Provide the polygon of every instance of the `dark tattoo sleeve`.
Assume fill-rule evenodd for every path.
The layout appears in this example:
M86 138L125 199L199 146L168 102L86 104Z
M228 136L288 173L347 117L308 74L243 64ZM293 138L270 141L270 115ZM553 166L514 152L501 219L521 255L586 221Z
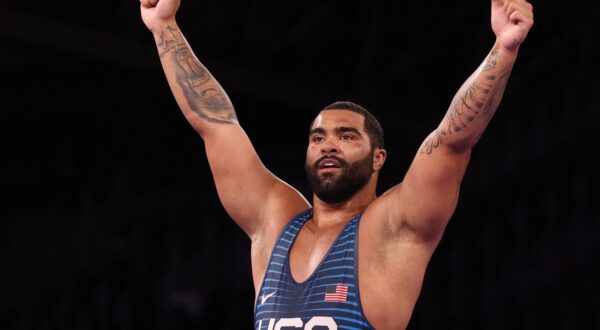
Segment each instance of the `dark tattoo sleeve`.
M441 125L426 139L421 147L420 153L430 154L438 147L453 135L464 134L474 134L476 137L475 141L480 137L498 107L499 101L503 93L510 74L510 69L503 70L497 69L498 51L492 51L483 64L480 72L469 79L461 88L453 100L445 116ZM469 127L469 133L464 132Z
M209 72L195 57L192 51L179 30L172 27L168 27L165 31L161 32L160 37L157 43L160 53L161 59L167 56L174 62L177 69L177 83L182 89L187 102L192 110L200 117L210 122L221 124L231 124L237 122L237 118L232 104L225 92Z

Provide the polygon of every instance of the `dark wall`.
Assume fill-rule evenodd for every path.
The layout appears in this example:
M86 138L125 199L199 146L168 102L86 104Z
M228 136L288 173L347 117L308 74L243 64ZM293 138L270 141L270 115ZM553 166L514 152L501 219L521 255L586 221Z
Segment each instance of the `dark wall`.
M227 215L218 200L200 139L180 114L163 76L152 38L139 17L138 2L81 3L59 0L53 2L7 1L0 5L1 89L0 133L2 152L0 159L0 329L251 329L254 292L251 279L248 239ZM456 212L430 264L409 329L600 329L599 285L600 227L598 192L600 164L596 156L599 138L599 5L592 2L557 3L534 2L536 22L521 51L499 110L473 153ZM241 122L263 160L273 172L309 197L303 166L308 125L320 107L343 98L363 104L379 118L385 130L389 158L381 176L380 193L400 181L423 138L440 122L454 93L485 56L494 42L489 23L489 3L422 3L380 0L367 3L334 1L296 3L234 0L209 3L183 1L178 22L197 54L230 94Z

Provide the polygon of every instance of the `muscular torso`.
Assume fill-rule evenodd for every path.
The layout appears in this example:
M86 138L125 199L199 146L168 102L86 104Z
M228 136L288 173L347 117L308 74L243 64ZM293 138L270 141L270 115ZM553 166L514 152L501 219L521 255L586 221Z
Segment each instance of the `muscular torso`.
M359 257L358 261L359 281L359 286L364 313L376 329L404 329L407 325L422 286L425 271L435 246L430 242L419 241L408 229L392 236L388 227L381 224L381 220L386 216L374 208L369 208L365 213L359 227Z
M365 316L376 329L404 329L407 325L421 288L425 269L435 247L432 242L420 242L408 231L392 236L384 220L386 216L377 200L364 212L359 227L358 264L360 297ZM290 251L290 260L291 272L296 282L303 282L315 271L331 247L339 233L350 218L344 221L320 231L310 219L301 229ZM261 241L253 242L252 257L255 289L259 290L272 249L288 218L284 221L277 221L278 225L272 225Z

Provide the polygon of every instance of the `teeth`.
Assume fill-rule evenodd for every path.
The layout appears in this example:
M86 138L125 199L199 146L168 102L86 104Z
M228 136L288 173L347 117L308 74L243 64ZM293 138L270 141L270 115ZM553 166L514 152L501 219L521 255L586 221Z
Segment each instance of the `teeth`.
M340 165L332 160L324 160L321 164L321 168L336 168L340 167Z

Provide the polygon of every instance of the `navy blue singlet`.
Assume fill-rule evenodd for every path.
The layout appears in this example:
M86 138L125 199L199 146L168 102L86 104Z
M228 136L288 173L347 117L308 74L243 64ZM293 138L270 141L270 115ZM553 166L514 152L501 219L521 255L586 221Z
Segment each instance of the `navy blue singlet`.
M287 224L274 247L256 303L254 324L255 330L311 329L315 330L336 329L373 329L363 313L358 292L357 261L358 226L361 216L357 215L347 223L317 268L304 283L297 283L291 275L289 258L291 247L301 228L312 215L312 209L308 209L294 218Z

